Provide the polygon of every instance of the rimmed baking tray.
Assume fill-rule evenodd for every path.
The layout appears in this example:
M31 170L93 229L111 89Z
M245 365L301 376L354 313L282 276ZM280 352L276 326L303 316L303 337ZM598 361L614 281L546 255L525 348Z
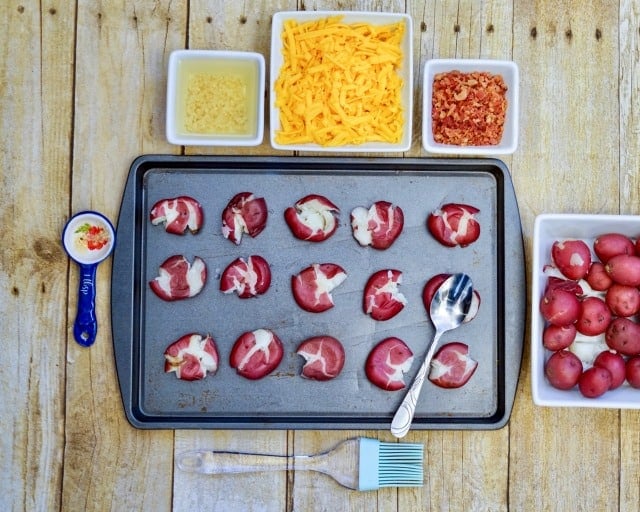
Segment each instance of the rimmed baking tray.
M443 336L441 342L462 341L469 345L471 356L480 363L469 383L458 389L441 389L427 381L418 404L413 429L497 429L507 424L511 411L521 364L527 292L520 216L509 172L503 161L490 159L329 158L142 155L132 163L121 203L112 270L112 328L116 364L126 417L137 428L386 429L405 392L385 392L367 381L363 366L371 347L387 336L398 336L410 346L417 358L405 380L412 380L434 331L420 298L426 281L437 273L467 272L481 296L480 312L473 321ZM263 327L273 329L286 345L283 361L272 374L256 382L237 375L227 362L231 348L240 333ZM197 382L186 382L164 372L164 351L170 343L189 332L210 333L216 341L221 359L217 373ZM352 236L349 215L354 206L368 206L378 200L388 200L402 207L406 221L401 237L385 252L360 246ZM319 244L294 239L282 217L285 208L309 193L325 195L340 207L340 224L333 237ZM290 291L290 277L312 263L338 262L349 276L333 293L335 308L320 314L304 312L295 304ZM148 287L163 260L174 254L204 258L210 276L200 295L183 301L163 302ZM428 232L425 223L429 212L448 202L467 203L480 208L481 238L466 248L443 248ZM247 190L265 198L270 212L266 229L255 239L245 236L238 247L221 235L221 213L231 196ZM246 300L219 292L219 274L233 259L259 253L269 261L273 275L271 289L263 296ZM401 313L385 323L373 320L362 312L362 290L370 274L386 267L403 271L401 290L409 302ZM303 339L325 333L339 338L346 350L346 363L339 377L319 383L299 376L303 361L294 351ZM205 224L197 235L173 236L149 222L149 209L158 199L190 194L204 206Z

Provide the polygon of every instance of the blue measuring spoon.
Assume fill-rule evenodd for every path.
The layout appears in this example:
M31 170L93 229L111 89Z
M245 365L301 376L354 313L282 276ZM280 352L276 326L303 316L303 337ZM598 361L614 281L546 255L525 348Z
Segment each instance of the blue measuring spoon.
M77 313L73 330L75 340L84 347L90 347L95 341L98 327L95 309L96 285L96 271L98 264L107 258L111 253L115 245L115 231L110 221L103 215L94 211L85 211L75 214L67 223L63 231L62 242L65 250L71 259L77 263L80 269Z

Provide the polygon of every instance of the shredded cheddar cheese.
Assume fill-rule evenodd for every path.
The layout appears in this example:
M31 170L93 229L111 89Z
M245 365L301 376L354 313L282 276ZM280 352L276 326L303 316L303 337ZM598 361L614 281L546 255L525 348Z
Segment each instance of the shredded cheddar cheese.
M370 142L398 143L402 138L404 117L401 100L403 81L397 72L402 63L401 43L405 28L403 22L380 26L363 23L346 24L342 22L342 16L335 16L300 24L293 20L285 21L282 35L283 51L283 64L274 86L276 95L275 105L279 110L280 129L276 134L275 141L282 145L312 143L324 146L354 145Z
M243 133L248 130L248 94L246 81L237 76L200 72L198 73L189 73L187 83L185 117L185 128L187 132L206 134L234 134Z

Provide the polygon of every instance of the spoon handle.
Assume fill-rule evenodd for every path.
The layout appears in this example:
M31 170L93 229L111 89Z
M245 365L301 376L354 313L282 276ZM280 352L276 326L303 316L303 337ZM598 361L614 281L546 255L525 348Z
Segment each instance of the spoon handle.
M398 438L402 438L409 432L414 415L418 399L425 379L436 349L439 340L443 332L437 330L436 333L423 362L416 375L411 386L395 414L391 424L391 433Z
M87 265L81 264L80 266L79 289L78 294L77 313L73 330L75 340L81 345L87 347L91 346L95 340L97 332L97 321L95 313L95 292L96 264Z

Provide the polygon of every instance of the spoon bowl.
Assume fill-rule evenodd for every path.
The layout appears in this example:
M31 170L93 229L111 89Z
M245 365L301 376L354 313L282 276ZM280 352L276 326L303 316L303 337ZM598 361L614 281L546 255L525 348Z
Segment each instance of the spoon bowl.
M469 276L463 273L452 275L443 282L437 290L431 302L429 314L436 331L423 362L418 371L410 388L394 416L391 426L391 433L398 438L404 437L410 429L418 399L425 379L440 338L444 333L461 325L470 309L473 293L472 281Z
M63 246L69 257L79 265L80 271L77 311L73 332L75 340L81 345L87 347L94 343L97 332L97 321L95 313L96 277L96 266L110 255L115 245L115 231L110 221L103 215L94 211L85 211L76 214L66 223L62 236Z

